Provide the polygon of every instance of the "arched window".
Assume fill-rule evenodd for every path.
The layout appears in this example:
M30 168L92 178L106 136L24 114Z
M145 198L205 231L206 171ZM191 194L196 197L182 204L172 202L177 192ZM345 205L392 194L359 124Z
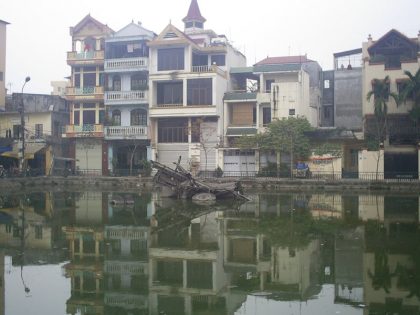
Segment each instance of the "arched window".
M112 122L114 126L121 126L121 111L119 110L113 110L112 113Z
M131 111L131 125L134 126L147 126L147 111L143 109L136 109Z
M134 91L139 90L143 90L147 89L147 78L143 75L137 75L139 74L131 76L131 90Z
M121 77L118 75L114 76L113 77L112 86L112 90L115 91L121 91Z

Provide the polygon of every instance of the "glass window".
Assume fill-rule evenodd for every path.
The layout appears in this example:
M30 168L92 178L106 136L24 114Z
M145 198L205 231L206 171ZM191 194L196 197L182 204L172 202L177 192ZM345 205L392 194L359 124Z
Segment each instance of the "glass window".
M267 107L263 107L263 125L266 125L270 123L271 121L271 108Z
M139 90L143 90L147 89L147 77L146 77L142 75L133 75L131 78L131 90L134 91Z
M225 66L226 64L225 55L212 55L211 58L211 63L212 65L215 64L218 66Z
M172 83L167 82L163 83L158 83L157 86L157 105L171 104L176 105L183 104L183 84L182 82L178 82Z
M295 109L289 109L289 115L291 116L295 115Z
M187 81L187 105L212 105L212 79L211 78L207 79L191 79Z
M134 126L147 126L147 111L143 109L136 109L131 111L131 125Z
M74 111L73 114L73 124L75 125L79 125L80 123L80 111Z
M188 119L169 119L167 120L163 120L159 121L158 126L158 143L188 143Z
M121 91L121 77L117 75L113 77L112 86L112 90L115 91Z
M120 126L121 124L121 111L119 110L114 110L112 113L112 122L114 126Z
M158 71L173 70L184 70L184 48L172 48L170 49L159 49L158 52Z
M266 92L271 92L271 87L272 83L276 82L275 81L271 79L270 80L266 80L266 83L265 88Z

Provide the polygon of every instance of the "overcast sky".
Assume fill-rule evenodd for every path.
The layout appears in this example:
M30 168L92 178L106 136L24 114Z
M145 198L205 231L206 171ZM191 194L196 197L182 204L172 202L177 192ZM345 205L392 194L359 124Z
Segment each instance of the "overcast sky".
M362 43L370 33L375 41L393 27L410 37L416 37L420 28L420 0L293 0L289 1L271 0L246 1L241 0L198 0L202 15L207 19L205 27L227 36L234 46L245 54L249 65L268 56L279 56L307 54L310 59L317 60L325 70L332 69L332 53L361 47ZM50 81L61 80L70 74L70 68L66 63L66 52L71 50L71 39L68 28L75 25L88 14L117 31L132 21L141 21L145 27L159 34L169 22L183 30L182 19L188 11L190 0L121 0L117 1L79 0L66 1L54 0L0 0L0 19L11 23L7 30L6 88L10 88L14 92L19 92L26 76L30 75L31 81L25 86L25 92L50 94L51 90Z

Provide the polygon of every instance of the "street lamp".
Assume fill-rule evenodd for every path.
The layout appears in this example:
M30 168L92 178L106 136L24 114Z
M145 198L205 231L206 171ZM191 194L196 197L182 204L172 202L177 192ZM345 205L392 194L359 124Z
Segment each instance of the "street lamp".
M21 127L21 153L19 167L20 174L26 175L24 174L24 170L25 150L25 130L24 109L24 100L23 91L26 84L26 83L30 81L30 77L28 76L27 76L21 90L21 105L20 109Z

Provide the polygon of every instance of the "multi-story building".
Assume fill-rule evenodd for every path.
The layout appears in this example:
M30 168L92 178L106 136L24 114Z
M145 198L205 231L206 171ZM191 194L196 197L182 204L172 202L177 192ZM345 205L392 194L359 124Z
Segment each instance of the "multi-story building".
M183 20L184 24L184 33L170 23L149 45L150 51L149 90L152 149L152 159L170 165L180 157L182 166L188 169L197 170L213 170L218 166L220 141L219 136L223 134L223 97L225 92L231 89L230 68L244 66L246 62L245 56L233 47L223 35L217 35L214 31L205 29L203 24L206 20L201 14L196 0L192 0L187 15Z
M362 49L363 63L363 107L364 129L365 138L383 138L383 135L377 135L377 122L374 112L374 96L369 101L366 97L367 93L372 90L373 79L384 80L387 75L389 79L388 84L391 92L399 94L405 85L405 81L409 79L403 71L409 71L414 75L420 67L420 34L414 38L410 38L393 29L377 40L373 40L370 35L368 41L363 43ZM390 97L387 103L387 129L383 145L385 154L378 154L380 168L380 172L384 171L386 177L407 176L417 178L419 169L419 149L418 145L420 138L420 127L418 122L410 118L409 112L413 106L413 99L399 105ZM371 164L374 168L377 162L373 160Z
M149 108L148 85L149 51L147 43L155 37L154 33L142 27L140 23L131 23L105 40L105 64L104 68L106 76L105 91L105 105L108 119L106 120L104 129L105 139L108 144L108 168L115 173L122 169L140 168L142 160L150 160L150 134L148 130L148 112Z
M6 54L6 27L9 23L5 21L1 20L0 21L0 108L4 108L5 104L6 89L5 86Z
M333 127L356 131L362 131L362 82L362 48L334 53L334 70L323 71L322 103L321 122L321 127Z
M22 144L21 108L23 104L24 109L25 133L25 153L24 160L31 169L36 169L39 174L49 175L54 164L54 158L64 156L63 151L61 133L62 127L68 122L68 112L66 102L62 97L50 95L13 93L6 105L5 110L0 117L0 138L3 143L8 145L1 147L0 154L0 161L7 169L18 168Z
M90 173L106 174L108 170L107 146L104 140L103 124L105 120L104 91L104 62L105 38L114 33L112 29L88 15L75 26L70 28L70 34L72 38L72 51L67 53L67 62L71 69L71 79L70 85L66 90L66 98L70 104L70 120L65 129L63 136L70 139L69 146L69 157L74 159L76 168L82 172L86 170Z
M273 57L267 58L257 63L252 67L230 69L230 74L233 82L233 88L224 96L224 158L222 163L225 172L254 172L266 164L270 157L259 158L258 152L239 150L235 145L235 139L240 136L254 134L264 131L266 125L274 119L280 119L290 117L306 117L312 126L316 127L320 125L319 117L321 106L321 84L322 70L317 62L309 59L305 56L288 56L286 57Z

